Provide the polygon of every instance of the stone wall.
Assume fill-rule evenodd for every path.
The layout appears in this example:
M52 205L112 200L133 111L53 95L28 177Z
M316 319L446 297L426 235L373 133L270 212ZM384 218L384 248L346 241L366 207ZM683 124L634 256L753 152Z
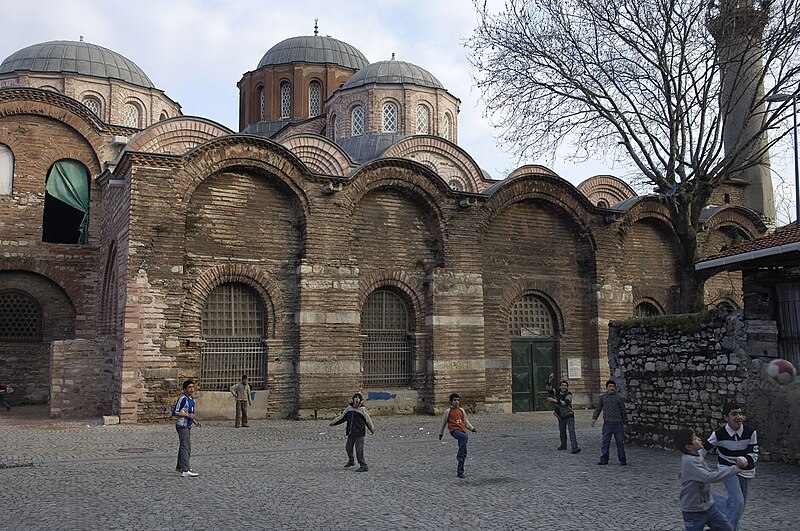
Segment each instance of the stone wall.
M757 429L763 458L798 462L800 458L800 383L780 386L765 375L764 366L770 359L747 356L746 322L739 311L709 313L639 319L611 323L608 342L610 371L627 400L630 423L628 435L632 441L642 444L672 448L671 432L681 428L692 428L704 438L723 424L721 409L725 402L736 401L742 404L749 422Z
M99 341L78 339L74 340L54 341L51 346L51 362L50 417L92 417L110 414L112 401L112 378L116 345L113 340Z

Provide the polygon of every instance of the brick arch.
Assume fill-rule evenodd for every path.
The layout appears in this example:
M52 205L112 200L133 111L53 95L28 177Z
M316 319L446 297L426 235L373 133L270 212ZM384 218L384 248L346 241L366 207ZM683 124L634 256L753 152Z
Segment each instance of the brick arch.
M56 285L66 296L73 310L77 313L87 313L85 312L78 312L75 303L76 300L81 300L80 295L73 286L74 283L72 274L54 266L31 258L19 258L0 258L0 272L15 272L32 273L42 277Z
M417 332L422 328L428 308L420 294L423 290L422 284L402 271L382 271L369 274L359 280L358 307L360 312L370 294L377 290L389 288L399 293L411 306L411 317L410 321L414 323L414 328Z
M631 225L635 223L649 218L664 224L669 227L670 232L673 232L669 209L655 196L647 196L637 199L625 212L621 220L622 224Z
M158 122L137 133L124 148L122 152L131 151L166 154L182 154L212 139L231 134L234 132L215 122L202 118L179 116Z
M561 299L558 294L551 294L549 286L541 282L534 280L529 280L525 282L515 282L511 284L505 289L500 297L498 318L507 326L511 308L516 301L527 295L533 295L543 300L547 303L551 310L555 319L556 331L555 339L560 339L566 328L565 318L561 308L565 307L566 302Z
M204 304L213 289L222 284L234 282L245 284L256 292L264 306L267 317L267 326L266 330L269 338L275 338L276 330L276 317L283 314L282 294L279 284L259 268L246 264L226 264L213 267L200 274L194 281L184 301L181 319L181 328L189 337L200 337L201 333L200 325Z
M593 204L597 204L600 199L605 200L609 206L616 204L624 200L636 197L636 192L626 183L620 179L611 175L596 175L585 180L577 186L578 190L586 196Z
M638 305L643 302L651 304L658 309L661 315L667 314L666 310L667 306L655 290L652 290L642 286L634 286L632 294L633 298L633 303L631 309L631 316Z
M468 186L464 191L471 192L477 192L482 191L484 187L481 170L469 154L451 142L443 138L431 135L416 135L401 140L388 148L380 157L385 158L396 158L426 160L431 160L435 163L442 161L453 165L456 170L456 176ZM442 177L448 173L436 170Z
M719 209L712 213L705 222L705 229L716 230L724 228L734 228L742 232L747 235L749 239L753 239L766 233L767 228L763 221L758 214L749 209L738 206L732 206Z
M279 144L256 136L230 135L211 140L187 152L182 158L183 166L181 172L187 174L188 185L184 191L182 201L184 205L188 205L197 187L208 177L229 169L246 170L273 177L288 190L296 201L305 217L310 213L309 199L301 183L310 173L307 167L291 152Z
M323 136L311 134L302 134L289 137L281 141L282 145L294 153L314 173L338 176L348 175L353 169L353 164L347 154L336 144Z

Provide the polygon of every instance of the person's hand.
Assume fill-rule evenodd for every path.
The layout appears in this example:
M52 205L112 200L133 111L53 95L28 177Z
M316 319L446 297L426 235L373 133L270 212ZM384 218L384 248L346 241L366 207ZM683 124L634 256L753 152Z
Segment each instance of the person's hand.
M748 462L746 458L739 456L736 460L736 466L741 469L746 469L748 465Z
M554 373L550 373L548 378L548 382L552 382L554 379Z
M594 427L596 422L596 420L592 420L591 422L591 426Z
M547 399L547 400L551 402L556 402L556 399L552 397L549 396L545 398Z
M444 435L440 433L438 437L440 441L442 440L443 436Z
M199 421L195 420L194 419L194 424L198 427L202 427L202 425Z

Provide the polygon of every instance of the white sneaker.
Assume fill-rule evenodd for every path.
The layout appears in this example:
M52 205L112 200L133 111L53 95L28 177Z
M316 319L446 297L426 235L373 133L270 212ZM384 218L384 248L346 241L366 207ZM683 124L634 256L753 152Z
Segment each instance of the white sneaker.
M191 471L185 471L181 473L181 477L197 477L199 474L195 472Z

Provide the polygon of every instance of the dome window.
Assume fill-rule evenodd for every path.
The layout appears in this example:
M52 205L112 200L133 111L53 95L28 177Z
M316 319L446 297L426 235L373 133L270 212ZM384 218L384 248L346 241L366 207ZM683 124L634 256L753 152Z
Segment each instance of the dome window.
M166 111L162 111L159 118L159 121L163 121L168 119L169 117L167 112Z
M287 82L285 82L280 85L281 101L281 119L289 119L291 116L291 112L292 96L291 85Z
M101 117L101 105L98 99L94 97L86 97L83 101L84 106L86 106L93 114L99 118Z
M259 121L265 121L265 96L263 87L259 87L258 94L259 92Z
M314 81L309 86L309 118L317 116L321 114L321 86L318 82Z
M442 130L442 135L446 140L452 141L452 118L449 113L445 113L443 125Z
M416 120L416 132L419 134L429 134L430 113L428 107L424 105L420 105L417 107Z
M396 133L398 129L398 113L397 106L393 103L390 102L383 105L383 131L387 133Z
M11 195L13 188L14 158L13 153L8 146L0 143L0 195Z
M364 134L364 108L361 106L357 106L352 110L351 117L351 136L360 136Z
M140 128L140 115L139 110L137 106L131 103L125 103L123 111L123 125L127 127L136 128Z

